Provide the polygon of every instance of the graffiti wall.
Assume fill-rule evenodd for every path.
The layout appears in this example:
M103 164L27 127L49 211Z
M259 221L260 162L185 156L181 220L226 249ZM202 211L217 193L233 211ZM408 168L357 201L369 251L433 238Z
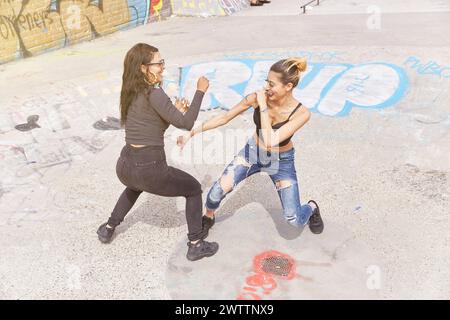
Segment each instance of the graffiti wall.
M223 9L225 13L225 14L230 15L237 12L250 6L250 1L248 0L219 0L220 5Z
M128 25L132 16L126 0L103 0L96 4L88 0L80 1L63 1L39 0L27 1L9 0L0 2L0 61L3 62L14 59L31 56L39 53L77 43L81 41L88 40L114 32Z
M217 0L171 0L172 6L173 14L180 16L225 16L226 14L223 8L222 8Z
M174 13L178 15L197 16L220 16L232 14L249 6L249 0L32 0L0 0L0 64L9 61L28 57L106 35L111 33L151 22L159 21L170 16Z
M161 21L163 18L168 17L172 14L172 8L169 0L150 0L150 2L149 22Z
M250 6L250 0L171 0L173 14L181 16L201 16L205 17L210 16L221 16L230 15Z

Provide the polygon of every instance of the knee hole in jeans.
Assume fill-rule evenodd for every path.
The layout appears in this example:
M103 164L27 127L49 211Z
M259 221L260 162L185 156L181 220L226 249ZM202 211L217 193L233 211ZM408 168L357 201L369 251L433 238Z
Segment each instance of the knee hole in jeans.
M279 180L275 182L277 190L279 190L287 188L292 186L292 182L289 180Z
M234 184L234 172L233 174L229 174L223 175L220 179L219 184L224 194L228 193L231 191L232 191Z
M249 168L252 166L250 164L244 157L240 156L236 156L236 158L232 166L228 167L226 171L222 176L220 179L220 185L224 193L226 194L233 190L234 186L235 175L235 171L237 167L242 166Z

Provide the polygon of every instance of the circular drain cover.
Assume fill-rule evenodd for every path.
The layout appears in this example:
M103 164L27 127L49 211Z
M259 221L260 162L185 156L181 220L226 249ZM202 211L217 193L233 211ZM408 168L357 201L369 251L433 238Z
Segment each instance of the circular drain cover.
M264 272L279 276L283 276L284 277L288 276L291 270L292 266L292 264L287 258L279 256L272 256L265 258L261 263L261 267Z

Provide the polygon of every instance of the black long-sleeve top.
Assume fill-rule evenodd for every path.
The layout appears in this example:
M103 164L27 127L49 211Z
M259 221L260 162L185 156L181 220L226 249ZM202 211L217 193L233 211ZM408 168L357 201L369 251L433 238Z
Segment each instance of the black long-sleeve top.
M141 145L153 145L164 146L164 133L170 124L178 128L191 130L198 115L203 98L204 92L197 90L193 98L188 111L184 114L176 108L162 88L150 88L138 94L130 106L128 110L127 118L125 124L125 137L126 143Z

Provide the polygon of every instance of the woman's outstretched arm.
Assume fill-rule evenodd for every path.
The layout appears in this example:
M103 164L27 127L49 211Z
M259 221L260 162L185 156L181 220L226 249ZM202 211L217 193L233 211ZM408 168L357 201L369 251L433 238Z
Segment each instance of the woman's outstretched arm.
M189 139L195 135L205 131L210 130L222 126L226 124L237 116L256 104L256 92L248 95L236 105L228 111L217 116L207 120L184 136L179 136L177 140L177 144L181 147L183 147Z
M186 113L184 114L173 104L163 89L157 88L150 90L149 99L150 104L164 120L178 128L183 129L191 130L198 116L203 97L209 86L209 82L207 78L203 77L199 77L197 84L197 88L190 107Z
M178 128L183 129L191 130L194 124L199 112L204 93L204 92L197 90L194 96L190 107L188 111L184 114L174 106L170 99L164 91L160 88L156 88L151 90L152 91L149 96L150 104L157 112L162 119Z

